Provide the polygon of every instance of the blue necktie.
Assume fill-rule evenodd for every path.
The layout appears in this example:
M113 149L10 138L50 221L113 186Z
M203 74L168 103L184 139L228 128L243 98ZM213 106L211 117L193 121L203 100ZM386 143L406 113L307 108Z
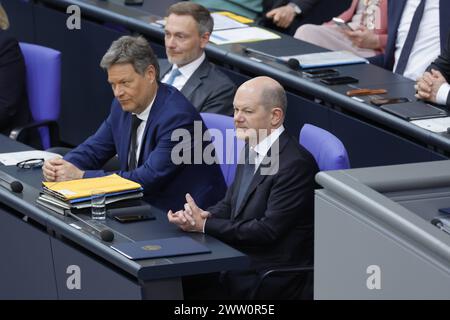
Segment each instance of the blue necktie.
M249 148L244 148L243 152L245 152L245 161L240 181L239 182L239 191L237 199L235 209L235 213L240 207L243 199L249 187L254 175L255 169L255 164L256 152Z
M170 75L166 82L166 84L170 85L174 85L173 84L176 78L180 75L181 75L181 73L178 68L176 68L172 70Z
M424 12L425 4L426 0L421 0L414 14L407 37L403 46L396 68L395 73L403 75L407 65L417 34L420 24Z

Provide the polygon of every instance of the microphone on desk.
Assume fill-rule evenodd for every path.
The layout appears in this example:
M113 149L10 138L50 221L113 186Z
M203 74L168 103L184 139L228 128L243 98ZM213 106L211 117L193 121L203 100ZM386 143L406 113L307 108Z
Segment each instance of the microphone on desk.
M17 193L21 193L23 189L23 187L22 183L18 181L13 177L9 175L2 171L0 171L0 184L7 189L13 192Z
M275 56L250 48L243 48L244 52L248 54L250 53L260 55L269 58L274 61L280 63L287 65L290 69L296 70L301 69L301 66L299 60L294 58L290 58L290 59L286 61Z
M450 234L450 222L448 219L444 218L435 218L431 220L431 223L440 229L449 234Z
M77 216L69 211L67 211L67 214L79 221L87 225L96 232L92 232L95 234L100 237L100 239L106 242L111 242L114 238L114 233L109 229L105 229L101 230L97 228L93 225L82 219Z

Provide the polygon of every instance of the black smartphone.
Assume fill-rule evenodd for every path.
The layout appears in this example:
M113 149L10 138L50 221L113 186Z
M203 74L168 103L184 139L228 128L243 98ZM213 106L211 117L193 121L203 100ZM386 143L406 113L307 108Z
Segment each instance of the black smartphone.
M311 78L318 78L331 76L335 76L339 75L339 72L337 70L333 69L318 69L316 70L311 70L303 71L303 73L306 77Z
M377 106L380 106L389 104L393 104L409 102L411 101L408 98L404 97L397 97L393 98L387 97L385 98L374 98L370 100L371 103Z
M118 220L118 221L123 223L139 221L146 220L150 220L154 219L154 216L144 214L146 215L128 215L114 216L114 219Z
M139 5L143 4L143 0L125 0L125 5Z
M344 84L357 83L358 81L358 79L352 77L346 76L342 76L344 77L336 77L324 78L319 81L321 82L328 85L339 85Z

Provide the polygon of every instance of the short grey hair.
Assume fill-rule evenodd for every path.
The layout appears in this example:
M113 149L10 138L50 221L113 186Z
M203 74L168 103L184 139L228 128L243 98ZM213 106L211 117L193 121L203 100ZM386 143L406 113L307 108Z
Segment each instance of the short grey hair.
M205 32L212 33L214 25L213 19L210 13L206 8L199 4L187 1L181 1L170 6L167 12L167 17L171 14L180 15L188 15L192 17L197 23L198 31L201 37Z
M159 73L160 75L158 60L147 40L141 36L133 37L135 36L123 36L113 42L108 50L103 57L100 63L101 67L106 70L115 64L125 64L129 63L132 64L134 69L138 74L143 76L149 65L153 65L156 72L156 79L159 79Z
M282 86L280 85L276 85L278 86L267 86L263 91L261 95L261 104L268 110L270 110L275 107L280 107L283 111L284 115L286 115L287 107L287 98L286 93Z

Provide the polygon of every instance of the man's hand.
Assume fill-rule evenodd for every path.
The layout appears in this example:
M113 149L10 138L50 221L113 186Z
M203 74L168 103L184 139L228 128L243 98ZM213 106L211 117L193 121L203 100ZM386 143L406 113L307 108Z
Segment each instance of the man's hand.
M296 15L295 11L293 7L289 5L286 5L273 9L266 14L266 17L273 20L273 23L277 26L283 28L287 28L290 26Z
M343 30L344 34L351 40L353 45L356 47L367 49L379 49L380 47L379 37L372 31L363 26L358 29L353 31Z
M44 162L43 169L43 175L45 180L53 182L60 181L65 181L83 178L84 172L69 162L61 158L53 158Z
M173 223L179 226L183 230L189 232L203 232L204 225L206 220L210 214L209 212L201 209L197 206L193 198L188 194L186 194L186 202L187 202L184 206L184 210L180 210L174 213L170 209L167 214L169 222Z
M435 103L437 102L436 99L438 91L442 84L446 83L446 79L443 76L439 71L432 69L431 72L425 72L423 76L418 79L415 86L416 92L416 98Z

